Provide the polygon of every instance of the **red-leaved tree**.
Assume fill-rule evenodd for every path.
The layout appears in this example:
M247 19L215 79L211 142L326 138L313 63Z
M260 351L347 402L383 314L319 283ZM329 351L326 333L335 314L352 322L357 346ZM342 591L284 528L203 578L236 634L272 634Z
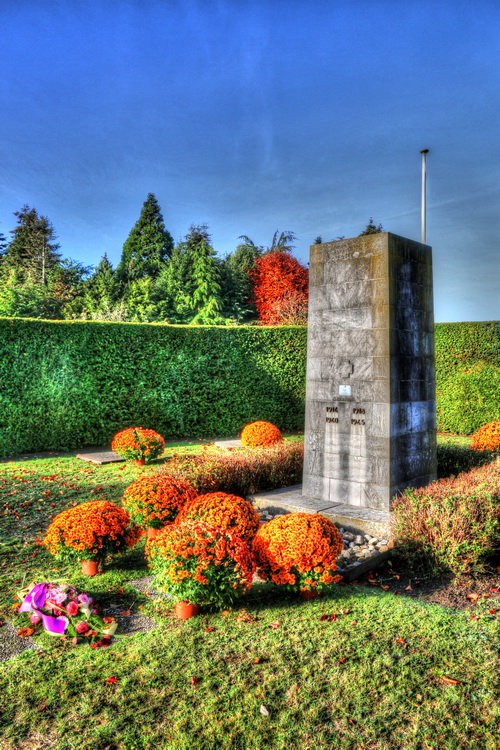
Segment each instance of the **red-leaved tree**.
M308 280L308 270L303 266L287 251L282 250L268 253L257 259L255 268L251 273L255 301L260 323L266 325L282 325L305 324L307 320Z

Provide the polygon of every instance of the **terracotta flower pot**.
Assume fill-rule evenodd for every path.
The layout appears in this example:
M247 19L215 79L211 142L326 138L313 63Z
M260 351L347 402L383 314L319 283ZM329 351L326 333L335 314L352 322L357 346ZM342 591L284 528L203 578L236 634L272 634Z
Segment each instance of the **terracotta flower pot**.
M184 620L188 619L199 614L200 610L200 605L192 603L186 600L181 601L176 603L174 607L174 613L179 619Z
M301 590L300 593L300 597L304 600L309 600L317 598L319 596L319 592L316 590Z
M89 576L94 576L98 574L98 566L95 561L87 560L83 560L81 563L82 574Z
M163 530L151 527L147 527L147 538L150 539L154 538Z
M146 462L145 459L134 459L134 464L137 466L144 466Z

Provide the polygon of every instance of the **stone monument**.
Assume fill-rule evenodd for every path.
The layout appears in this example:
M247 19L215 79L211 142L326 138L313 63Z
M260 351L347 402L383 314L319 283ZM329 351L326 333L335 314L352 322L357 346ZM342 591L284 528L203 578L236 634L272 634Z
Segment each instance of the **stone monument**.
M390 233L378 233L370 235L311 246L310 262L306 406L303 484L254 496L256 507L282 512L318 512L348 530L385 538L390 535L390 507L395 494L410 486L423 486L436 478L434 334L431 247Z
M380 233L312 246L310 264L305 441L305 452L302 497L312 500L315 508L331 518L349 516L381 519L390 510L392 498L405 487L425 485L434 479L436 470L434 336L431 247L389 233Z

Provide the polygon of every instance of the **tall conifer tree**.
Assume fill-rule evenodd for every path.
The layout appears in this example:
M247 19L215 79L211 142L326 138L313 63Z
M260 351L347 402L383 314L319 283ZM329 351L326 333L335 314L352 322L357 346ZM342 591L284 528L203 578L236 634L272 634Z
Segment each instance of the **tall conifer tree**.
M173 247L173 239L165 227L159 204L154 194L149 193L143 205L140 216L130 233L123 246L121 259L116 271L116 277L124 285L143 277L157 278L171 254Z
M2 259L2 269L8 271L14 269L18 275L19 280L34 283L46 284L49 272L60 262L59 244L55 242L56 237L54 228L48 218L38 214L35 208L24 205L20 211L14 213L19 223L12 232L13 238L7 247Z

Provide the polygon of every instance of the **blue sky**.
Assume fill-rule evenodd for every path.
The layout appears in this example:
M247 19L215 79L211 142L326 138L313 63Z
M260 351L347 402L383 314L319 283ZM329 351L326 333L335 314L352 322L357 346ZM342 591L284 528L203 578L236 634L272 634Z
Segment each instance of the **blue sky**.
M105 251L114 266L149 191L156 194L174 240L184 235L191 224L207 223L220 256L233 250L241 233L268 245L276 229L296 232L296 257L307 263L309 246L319 234L325 240L358 235L371 216L388 231L420 240L420 148L428 147L427 240L433 247L436 321L500 319L500 129L500 4L495 0L369 0L63 0L0 0L0 146L0 230L6 235L16 225L13 213L27 203L49 218L56 228L63 255L96 266Z

